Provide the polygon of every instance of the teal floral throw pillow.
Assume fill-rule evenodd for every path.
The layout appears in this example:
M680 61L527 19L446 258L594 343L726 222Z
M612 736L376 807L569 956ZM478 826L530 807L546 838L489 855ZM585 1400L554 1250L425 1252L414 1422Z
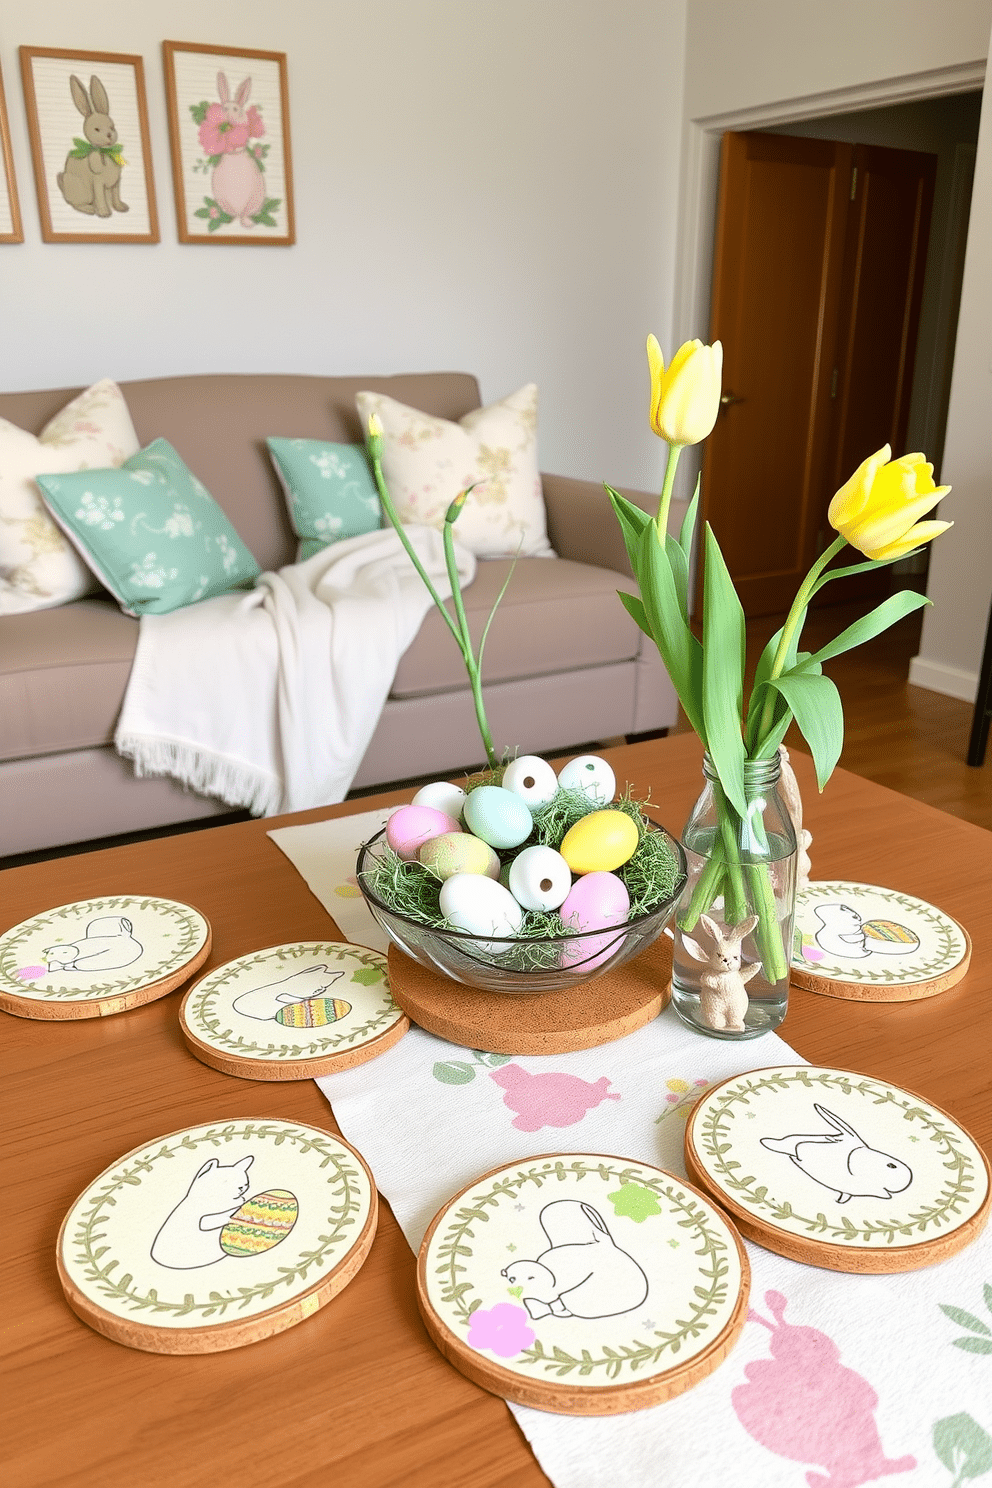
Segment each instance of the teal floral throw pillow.
M303 561L330 544L378 529L381 525L381 505L363 446L339 444L307 439L269 438L267 442L274 465L284 490L293 530L300 540L298 559Z
M70 474L37 475L36 480L50 513L103 584L113 593L124 611L131 615L162 614L253 582L260 568L218 504L166 440L158 439L116 468L85 470Z

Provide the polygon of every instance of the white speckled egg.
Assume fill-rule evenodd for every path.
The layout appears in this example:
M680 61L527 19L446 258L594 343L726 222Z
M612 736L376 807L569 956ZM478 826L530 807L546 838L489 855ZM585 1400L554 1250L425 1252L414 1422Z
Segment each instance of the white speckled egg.
M502 779L502 788L508 790L521 797L532 812L549 803L557 793L559 787L557 777L551 765L537 756L525 755L513 761L506 767Z
M619 925L626 920L629 910L629 894L623 882L614 873L598 871L587 874L576 882L559 911L564 923L572 929L586 932ZM610 957L618 947L621 937L617 934L592 937L563 945L562 966L575 966L580 963L584 969L598 966Z
M402 860L409 861L417 857L419 848L429 839L447 833L455 833L461 831L458 823L445 813L428 806L411 804L400 808L391 814L386 825L386 841Z
M465 800L465 792L457 785L447 782L434 782L419 788L413 799L413 804L427 806L443 812L456 821L460 820Z
M615 775L609 764L603 758L593 755L584 755L571 760L563 767L558 776L559 787L569 790L581 790L600 806L604 806L614 799L616 787Z
M497 879L500 868L500 861L494 850L480 839L468 833L459 831L454 833L446 833L430 839L422 845L418 853L418 860L443 882L457 873L481 874L493 879Z
M561 854L547 846L536 845L526 848L515 857L510 866L508 886L515 899L525 910L548 911L558 908L568 895L572 884L571 871Z
M519 846L530 835L533 828L531 813L521 796L501 787L481 786L468 793L463 812L463 818L468 829L494 848L507 849Z
M440 891L440 911L454 928L471 934L513 937L520 927L524 913L511 894L498 883L482 875L460 873L446 880ZM504 953L511 947L496 942L480 941L475 948L496 956Z

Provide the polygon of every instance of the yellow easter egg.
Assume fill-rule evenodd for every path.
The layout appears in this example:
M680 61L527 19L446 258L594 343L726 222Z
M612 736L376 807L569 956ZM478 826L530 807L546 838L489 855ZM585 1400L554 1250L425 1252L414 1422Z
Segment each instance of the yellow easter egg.
M285 1006L276 1013L274 1021L285 1027L296 1028L322 1027L345 1018L353 1006L343 999L321 997Z
M248 1257L264 1253L282 1241L295 1225L299 1212L298 1201L291 1192L283 1190L264 1191L246 1200L224 1226L220 1234L220 1246L227 1255L237 1257Z
M638 844L638 830L634 821L623 812L615 810L603 810L590 813L574 824L566 834L558 850L574 874L585 874L598 871L611 872L632 858Z

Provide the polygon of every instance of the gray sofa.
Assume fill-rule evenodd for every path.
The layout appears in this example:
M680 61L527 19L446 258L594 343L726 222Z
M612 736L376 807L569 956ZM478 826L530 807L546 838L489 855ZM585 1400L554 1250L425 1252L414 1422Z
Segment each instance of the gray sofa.
M676 720L677 699L656 652L631 622L615 595L629 573L620 533L601 485L544 474L549 537L559 559L521 559L487 641L484 675L488 710L496 744L528 752L566 749L575 743L667 728ZM231 809L163 779L136 779L131 766L114 752L112 739L137 640L139 622L123 615L109 596L33 613L0 617L0 856L205 818ZM170 441L219 502L264 570L293 562L296 544L263 440L274 435L358 442L362 439L353 399L359 388L378 390L444 418L457 419L480 404L477 380L468 374L335 378L271 375L211 375L121 384L142 446L161 435ZM432 611L402 661L382 716L354 783L356 788L428 773L441 774L478 761L482 752L460 658L439 616ZM36 433L79 389L0 394L0 417ZM506 560L481 561L465 602L477 633L508 570Z

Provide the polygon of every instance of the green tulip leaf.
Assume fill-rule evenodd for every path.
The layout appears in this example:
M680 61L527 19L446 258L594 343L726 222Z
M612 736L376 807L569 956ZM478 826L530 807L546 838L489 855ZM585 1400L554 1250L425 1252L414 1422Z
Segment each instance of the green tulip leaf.
M886 600L873 611L856 621L814 654L814 659L821 663L839 655L873 638L912 612L930 603L926 596L912 591L900 591Z
M647 618L643 603L640 598L622 591L617 591L620 599L628 613L639 627L650 639L655 640Z
M666 552L668 556L672 571L682 615L688 620L688 566L686 554L678 541L668 535L666 539Z
M678 542L688 562L698 513L700 494L700 483L701 477L697 476L694 494L690 502L681 526Z
M820 576L811 589L810 599L818 593L830 582L836 579L875 571L890 566L895 563L915 556L922 551L922 547L905 554L901 554L896 557L884 560L868 560L852 565L834 569L829 569Z
M745 747L741 732L745 654L745 622L744 613L712 528L707 522L705 532L704 602L703 611L703 707L708 751L727 797L741 816L748 814L744 788Z
M819 789L823 790L840 756L844 735L843 710L839 692L832 680L821 673L810 669L789 673L768 681L766 685L778 691L785 699L811 751L815 764ZM771 752L763 742L762 750L765 755Z
M654 522L649 522L641 532L633 564L651 632L690 724L704 746L708 748L703 711L703 648L689 628L680 608L678 593L668 556L658 540Z
M620 525L631 564L636 574L636 552L639 539L646 527L654 521L650 515L606 483L605 488L609 496Z
M763 737L759 737L765 700L769 689L767 678L764 684L755 686L749 707L747 742L748 759L767 758L774 754L784 739L793 718L792 712L784 697L773 688L771 690L775 699L770 727ZM818 663L814 663L809 653L798 653L796 664L787 675L808 670L818 675L822 669Z

